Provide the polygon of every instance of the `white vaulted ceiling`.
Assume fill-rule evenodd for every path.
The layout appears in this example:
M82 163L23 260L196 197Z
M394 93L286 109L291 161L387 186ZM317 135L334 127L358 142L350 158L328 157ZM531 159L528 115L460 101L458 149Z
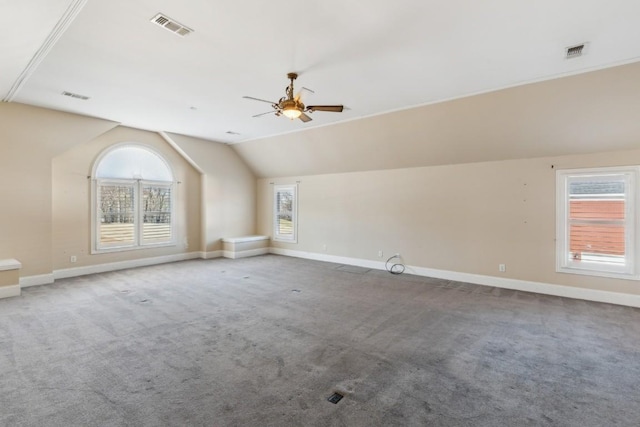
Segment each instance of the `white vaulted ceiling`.
M636 0L556 0L520 1L422 0L349 2L333 0L316 1L252 0L239 1L183 0L20 0L0 0L4 21L0 49L0 96L11 101L107 119L143 129L172 132L230 143L256 139L508 87L598 69L640 60L640 3ZM315 112L309 124L270 115L251 117L270 110L270 105L241 98L246 95L275 101L283 95L288 71L300 73L296 86L314 89L306 104L344 104L348 109L342 113ZM182 38L149 21L160 12L195 31ZM585 56L564 60L565 47L588 41ZM61 95L66 91L88 96L88 101Z

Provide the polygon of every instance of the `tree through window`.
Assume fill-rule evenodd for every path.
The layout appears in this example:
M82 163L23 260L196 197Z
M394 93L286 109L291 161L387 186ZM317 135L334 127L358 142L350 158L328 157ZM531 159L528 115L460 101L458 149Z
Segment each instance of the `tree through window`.
M167 163L159 154L144 146L126 144L110 149L99 158L94 168L93 200L93 251L98 252L124 250L152 246L173 244L175 235L173 206L174 190L173 175Z

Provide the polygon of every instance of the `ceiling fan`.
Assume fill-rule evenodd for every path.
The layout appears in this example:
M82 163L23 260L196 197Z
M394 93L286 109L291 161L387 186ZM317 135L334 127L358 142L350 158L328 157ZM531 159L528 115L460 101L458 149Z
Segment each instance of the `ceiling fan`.
M304 122L308 122L312 120L306 113L313 113L314 111L343 112L343 105L315 105L305 106L301 101L301 91L294 97L294 80L299 76L295 73L288 73L287 77L290 79L290 84L285 90L287 95L275 102L248 96L243 96L243 98L269 103L274 110L252 116L255 117L273 113L277 116L283 115L292 120L298 118ZM313 92L311 90L304 88L305 90Z

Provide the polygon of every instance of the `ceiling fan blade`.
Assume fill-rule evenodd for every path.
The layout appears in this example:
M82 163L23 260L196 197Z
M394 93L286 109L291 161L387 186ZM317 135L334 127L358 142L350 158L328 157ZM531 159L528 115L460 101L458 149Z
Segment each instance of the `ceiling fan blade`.
M277 112L275 111L270 111L268 112L262 113L255 115L251 116L253 117L256 118L254 117L259 117L267 114L271 114Z
M275 102L266 100L253 97L247 96L243 96L244 99L248 99L258 101L265 102L271 104L278 104Z
M315 92L312 90L305 87L302 87L298 92L295 97L294 99L297 101L301 101L300 100L303 96L304 91L314 94Z
M342 105L320 105L316 106L307 106L307 111L312 111L310 112L316 111L337 112L342 112L344 108Z
M313 119L304 113L301 113L301 115L299 117L300 120L306 123L312 120Z

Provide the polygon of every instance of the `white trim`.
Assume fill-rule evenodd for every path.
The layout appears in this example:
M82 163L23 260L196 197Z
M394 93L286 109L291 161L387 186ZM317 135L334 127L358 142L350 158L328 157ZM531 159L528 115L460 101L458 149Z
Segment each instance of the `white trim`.
M21 289L20 285L16 284L17 285L1 286L0 289L0 299L13 297L20 296L21 293Z
M385 263L381 261L375 261L363 259L338 256L316 253L293 250L277 248L271 247L269 253L274 254L294 257L334 263L344 264L367 268L383 270L385 269Z
M582 288L538 282L504 278L466 273L407 266L407 271L417 275L438 278L506 289L516 290L535 293L583 300L614 304L635 307L640 307L640 295L628 294Z
M254 249L239 251L223 251L223 255L225 258L236 259L249 257L263 255L270 253L270 248L262 248Z
M172 166L166 158L153 146L137 142L119 142L102 150L93 163L91 174L91 254L98 254L177 245L176 206L178 187L175 173ZM134 243L125 245L110 244L101 244L98 227L100 223L98 203L101 199L100 190L102 185L127 186L133 188L134 212L135 216L134 229ZM133 177L129 178L96 178L97 171L102 161L115 151L124 148L134 148L145 151L158 158L167 169L171 177L171 181L159 181ZM144 186L154 186L170 188L171 240L156 243L143 243L143 192Z
M463 282L481 285L569 298L628 306L640 308L640 295L629 294L589 289L545 283L458 272L411 266L406 266L406 272L416 275ZM270 253L275 254L321 261L337 263L375 269L385 270L385 262L298 251L271 247Z
M75 19L88 0L73 0L70 4L47 37L12 86L2 101L7 102L13 101L19 91L23 86L31 75L34 73L41 62L57 42L62 35Z
M115 271L124 269L140 267L160 264L187 260L201 258L203 257L201 252L185 253L133 260L122 261L88 266L54 270L53 275L55 279L60 279L74 277L91 274Z
M639 166L618 166L614 167L585 168L575 169L556 169L556 272L574 274L596 276L628 280L640 280L640 251L636 250L640 247L640 213L639 201L635 194L640 170ZM591 262L583 258L581 261L570 260L569 231L571 223L569 216L569 207L570 201L569 186L570 182L590 181L592 180L599 181L624 180L625 218L623 222L625 233L625 262L621 265L603 262Z
M298 211L298 183L294 184L275 184L273 187L273 204L272 208L273 220L273 240L275 241L287 243L297 243ZM278 192L292 192L292 206L291 213L292 233L292 237L285 236L281 236L278 231Z
M18 260L14 259L2 259L4 260L0 260L0 271L14 270L21 269L22 265Z
M254 236L235 237L231 238L223 238L222 241L226 243L243 243L247 242L260 241L269 240L269 236L254 235Z
M51 272L50 274L37 275L31 276L21 277L19 282L21 288L51 284L54 282L54 276Z
M222 250L218 250L216 251L211 251L202 253L201 257L204 259L211 259L220 258L224 256Z

